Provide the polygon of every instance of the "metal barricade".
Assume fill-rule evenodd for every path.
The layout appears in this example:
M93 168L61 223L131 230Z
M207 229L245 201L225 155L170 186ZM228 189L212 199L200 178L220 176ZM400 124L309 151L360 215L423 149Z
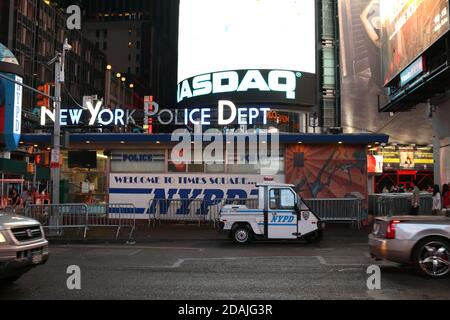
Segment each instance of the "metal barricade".
M403 216L410 215L412 194L378 194L376 195L369 195L369 208L370 212L376 217L383 216ZM432 198L430 194L421 194L420 200L419 215L431 215L432 211Z
M88 209L86 204L62 204L60 205L44 204L42 205L27 205L24 209L23 215L29 218L39 221L43 227L48 230L48 236L60 236L64 235L64 229L79 229L79 231L84 230L84 235L86 234L87 224L87 219Z
M258 206L258 199L240 199L218 200L190 199L153 199L149 201L147 212L149 219L149 225L154 225L165 221L170 222L196 222L199 226L203 223L209 223L217 226L220 213L224 205L245 205L251 209L256 209Z
M249 209L257 209L259 205L259 199L228 199L224 200L182 199L153 199L149 201L147 212L149 219L149 225L155 225L162 222L194 222L200 225L205 222L214 224L215 228L217 226L220 212L225 205L245 206ZM363 221L368 218L363 209L363 199L313 199L305 201L312 211L325 221L330 222L335 222L350 223L356 227L361 228Z
M1 212L8 214L23 214L24 210L24 209L12 207L13 206L9 206L1 208Z
M320 219L326 222L341 223L351 223L353 227L361 228L364 219L363 212L362 199L351 198L347 199L312 199L304 200L312 212L313 211Z
M126 228L130 228L129 239L131 239L136 229L136 207L132 204L104 204L100 205L92 205L88 206L88 211L86 225L86 233L91 228L99 227L104 228L116 228L116 239L119 238L121 229Z
M153 199L149 201L148 213L151 221L156 222L166 221L195 222L199 224L208 219L208 211L207 204L198 199L190 200L192 199Z

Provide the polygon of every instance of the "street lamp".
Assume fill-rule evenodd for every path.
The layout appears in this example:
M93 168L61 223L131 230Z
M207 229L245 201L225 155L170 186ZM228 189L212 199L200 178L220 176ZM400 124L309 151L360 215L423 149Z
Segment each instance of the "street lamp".
M121 73L117 73L116 76L117 78L121 78L122 77Z
M110 104L111 84L112 72L112 65L108 64L106 67L105 80L105 102L106 106L109 106Z
M60 177L61 141L61 105L62 85L65 80L65 59L66 53L72 50L72 46L68 43L68 39L65 39L63 46L63 52L56 55L49 63L49 65L55 63L55 90L54 109L55 115L53 139L53 148L51 166L52 188L52 203L56 205L60 203Z

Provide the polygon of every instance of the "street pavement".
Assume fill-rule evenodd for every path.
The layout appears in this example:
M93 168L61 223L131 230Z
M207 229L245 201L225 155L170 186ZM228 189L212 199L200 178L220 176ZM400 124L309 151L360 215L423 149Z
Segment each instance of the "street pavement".
M267 300L290 299L350 299L355 300L390 299L450 299L450 279L440 280L431 280L418 277L412 268L386 262L375 263L368 257L367 232L358 232L345 228L329 231L325 240L319 245L279 242L258 242L242 247L235 246L230 240L201 229L191 232L184 226L172 233L178 235L178 239L171 237L169 232L157 239L154 234L148 241L135 244L83 244L77 245L55 244L51 245L51 258L47 264L34 269L12 285L0 287L0 299L82 299L86 300L107 299L196 300L227 299L263 299ZM381 265L381 290L367 290L367 268L374 264ZM67 268L73 265L79 266L81 271L81 290L68 290L67 285Z

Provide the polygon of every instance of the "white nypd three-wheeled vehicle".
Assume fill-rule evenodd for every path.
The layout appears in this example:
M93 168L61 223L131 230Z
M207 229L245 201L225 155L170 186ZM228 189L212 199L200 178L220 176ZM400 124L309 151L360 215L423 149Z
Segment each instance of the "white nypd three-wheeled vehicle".
M258 199L250 200L244 200L244 203L227 204L221 210L219 219L221 231L228 234L236 244L246 244L255 239L292 240L305 240L311 243L319 243L322 239L325 225L307 206L294 190L292 185L280 184L269 182L265 182L257 186L259 193Z

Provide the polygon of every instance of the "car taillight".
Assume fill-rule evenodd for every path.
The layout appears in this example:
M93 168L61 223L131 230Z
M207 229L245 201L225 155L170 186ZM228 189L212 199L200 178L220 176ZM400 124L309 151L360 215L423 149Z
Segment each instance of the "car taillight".
M396 237L396 226L401 223L401 221L395 220L391 221L390 221L387 228L386 237L388 239L395 239Z

